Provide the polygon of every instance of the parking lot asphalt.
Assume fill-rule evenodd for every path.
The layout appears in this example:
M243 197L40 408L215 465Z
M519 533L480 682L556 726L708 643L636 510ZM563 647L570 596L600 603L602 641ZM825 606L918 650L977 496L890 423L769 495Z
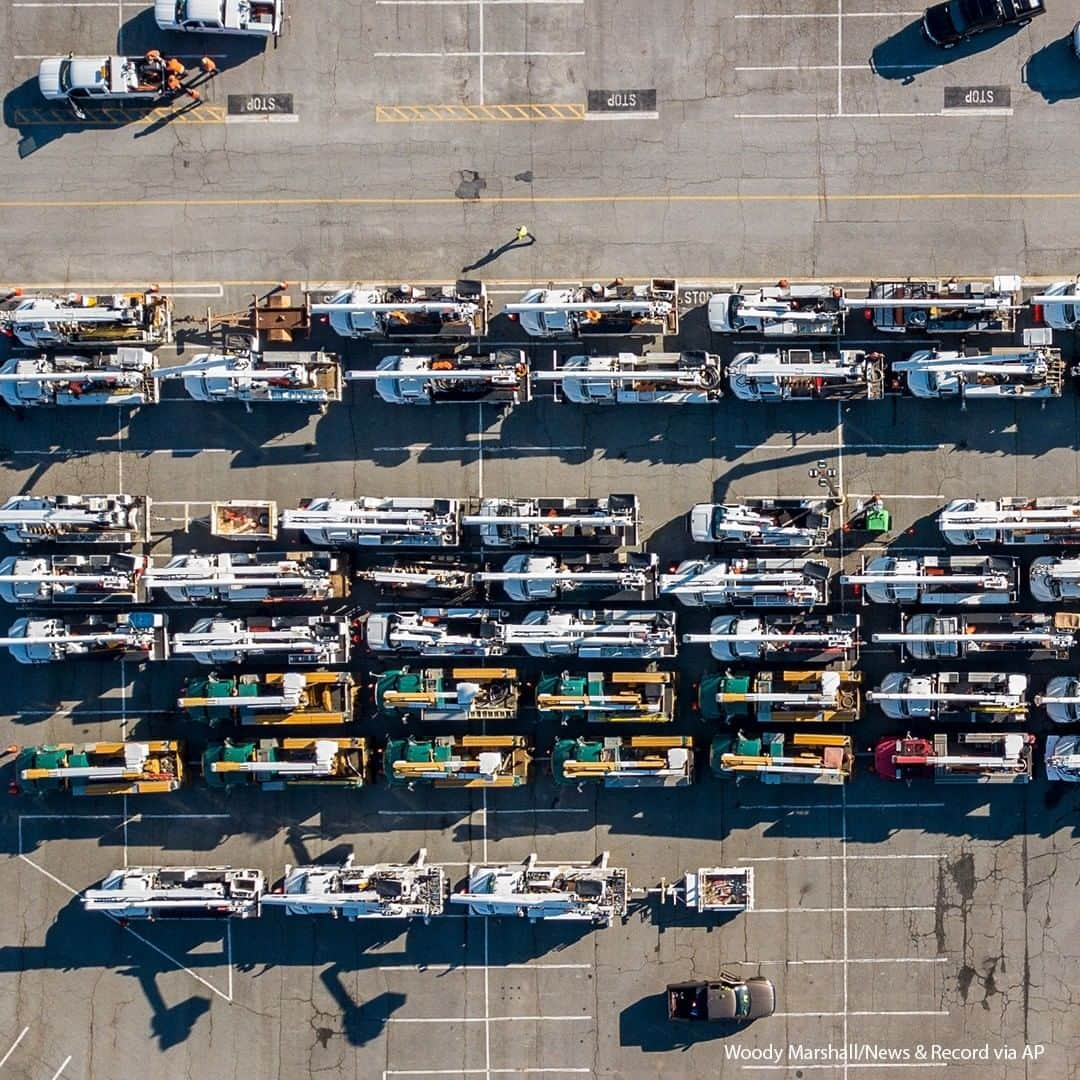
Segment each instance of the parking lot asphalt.
M891 786L870 775L863 755L850 786L826 791L723 785L704 774L690 789L639 793L555 787L541 759L533 787L515 792L308 791L224 798L195 786L163 800L6 801L0 810L8 873L0 924L0 1073L21 1078L244 1077L567 1076L903 1076L928 1070L964 1080L1078 1075L1076 791L1038 779L1025 788ZM41 55L143 50L162 41L144 3L0 5L0 34L9 76L0 141L0 222L7 244L4 284L72 289L160 283L176 292L191 340L159 355L174 364L197 348L196 321L277 284L449 279L527 223L538 243L503 255L479 272L500 304L536 281L672 274L706 292L722 280L1015 273L1049 280L1076 273L1080 198L1075 179L1080 68L1064 42L1075 16L1060 2L1028 28L941 55L917 38L918 11L879 0L782 0L410 3L296 4L280 44L257 53L213 40L166 42L166 51L214 55L221 69L200 106L81 126L37 98L33 77ZM203 548L209 502L230 497L274 498L284 507L320 494L595 495L631 490L641 497L647 542L668 561L690 554L683 518L692 502L733 496L882 493L895 517L888 549L936 549L933 513L955 495L1073 495L1079 490L1076 391L1048 404L835 403L591 411L542 399L504 414L491 407L394 410L358 386L324 415L198 406L172 398L128 416L111 409L0 415L0 493L129 491L153 497L153 552ZM627 920L600 931L463 918L377 927L268 915L253 923L121 926L83 914L75 895L118 866L150 863L255 865L277 878L288 862L405 860L422 847L462 878L470 861L610 857L640 890ZM174 715L187 665L75 664L22 668L4 655L0 745L183 733L194 748L208 733ZM777 983L779 1014L732 1035L674 1029L664 1018L664 984L723 970L765 973ZM662 898L661 886L700 866L746 864L756 871L757 909L726 920L693 917ZM588 113L589 91L656 90L656 118ZM229 119L228 96L292 94L295 119ZM706 743L713 733L688 707L696 674L715 665L687 646L679 660L684 705L677 727ZM838 534L827 552L834 568L885 548ZM871 708L855 732L861 755L889 725ZM868 647L861 662L870 686L899 659ZM698 312L684 318L683 344L715 347ZM951 1063L915 1057L934 1046L988 1057ZM534 742L543 759L560 729L539 725ZM365 719L360 730L381 742L386 725ZM371 364L371 353L347 348L350 364ZM846 1064L820 1055L853 1045Z
M917 36L917 10L885 3L806 0L797 7L763 0L657 6L645 0L461 4L372 3L348 7L316 0L293 12L279 46L259 52L211 40L163 42L145 5L3 5L0 17L12 78L0 140L0 221L19 262L4 272L21 282L321 280L446 277L506 239L524 219L539 241L492 264L488 277L532 280L561 275L802 276L1017 272L1033 275L1072 272L1080 198L1073 180L1080 70L1065 41L1073 19L1064 4L1012 35L989 35L950 52L932 49ZM156 43L192 58L209 48L222 70L193 110L83 129L63 108L43 114L33 78L41 54L112 49L136 52ZM655 120L586 111L589 91L656 90ZM295 122L253 122L227 114L228 97L291 93ZM995 89L994 101L945 108L945 89ZM537 106L579 106L571 120L533 120ZM492 107L522 105L525 120L486 118ZM417 121L386 119L390 107L418 106ZM439 121L459 108L480 109L473 119Z

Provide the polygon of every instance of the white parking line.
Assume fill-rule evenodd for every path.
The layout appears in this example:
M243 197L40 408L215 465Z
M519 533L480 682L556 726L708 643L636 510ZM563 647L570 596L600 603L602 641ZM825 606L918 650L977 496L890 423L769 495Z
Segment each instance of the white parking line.
M737 72L770 72L774 71L785 72L820 71L853 71L877 74L868 63L854 64L791 65L765 65L737 66L733 69ZM932 70L939 65L925 64L888 64L889 70L904 70L925 71Z
M545 51L533 50L511 51L494 51L463 50L457 51L389 52L373 52L374 58L474 58L495 57L505 58L540 57L581 57L586 55L585 50L569 51Z
M52 1080L58 1080L58 1079L64 1071L66 1067L70 1062L72 1058L72 1055L68 1055L68 1057L62 1062L60 1066L53 1075Z
M544 5L553 6L580 6L584 4L584 0L375 0L375 6L508 6L512 5L521 6Z
M926 860L939 860L948 857L944 852L936 854L870 854L848 855L847 859L853 861ZM834 855L806 855L743 857L736 861L742 863L810 861L833 861L844 857L838 853Z
M824 13L737 13L734 17L739 20L803 20L826 19L861 18L892 18L922 16L924 11L844 12L841 5L840 11Z
M389 1017L382 1019L385 1023L408 1024L438 1024L451 1025L461 1023L530 1022L591 1022L593 1017L586 1015L511 1015L513 1016L441 1017L407 1018Z
M814 908L800 907L755 908L747 909L747 914L815 914L826 913L833 914L846 909L827 907L818 907ZM879 912L890 913L925 912L933 912L938 909L934 906L883 906L847 907L846 912L851 913L875 913Z
M421 973L434 971L453 972L469 972L485 970L485 964L459 964L437 963L435 964L401 964L379 965L379 971L408 971ZM542 963L514 963L497 965L500 969L511 970L592 970L592 963ZM439 866L449 865L440 861Z
M838 811L843 809L842 804L757 804L748 803L739 805L738 810L767 810L771 811L790 810L833 810ZM899 803L847 803L848 809L940 809L946 806L946 802L903 802Z
M916 1010L914 1011L852 1011L847 1013L848 1016L866 1016L885 1017L908 1016L947 1016L951 1014L946 1010ZM842 1012L824 1012L811 1011L807 1012L776 1012L770 1015L774 1017L793 1018L826 1017L840 1017L846 1014Z
M809 1064L805 1063L787 1064L745 1064L741 1066L744 1070L758 1071L825 1070L839 1071L844 1067L844 1063L838 1062L834 1064ZM872 1063L854 1063L851 1067L859 1070L874 1068L896 1069L905 1068L943 1068L948 1067L948 1062L937 1063L933 1062L926 1063L916 1062L876 1062Z
M838 958L806 959L800 960L784 959L756 961L761 964L782 964L786 966L807 966L840 965L859 964L929 964L948 963L952 962L950 957L878 957L850 958L840 957Z
M0 1060L0 1069L4 1066L29 1030L29 1026L25 1026L19 1034L9 1049Z

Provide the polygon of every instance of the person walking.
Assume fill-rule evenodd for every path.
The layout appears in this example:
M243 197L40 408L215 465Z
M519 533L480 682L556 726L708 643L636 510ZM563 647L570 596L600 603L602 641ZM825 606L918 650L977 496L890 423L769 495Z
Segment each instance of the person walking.
M203 56L200 61L200 67L201 71L208 79L213 77L217 74L219 70L217 65L213 58L209 56Z
M165 65L166 74L174 75L181 79L186 73L186 69L182 62L176 58L169 58Z
M528 239L535 239L530 232L527 226L522 225L517 228L516 239L518 242L522 242Z

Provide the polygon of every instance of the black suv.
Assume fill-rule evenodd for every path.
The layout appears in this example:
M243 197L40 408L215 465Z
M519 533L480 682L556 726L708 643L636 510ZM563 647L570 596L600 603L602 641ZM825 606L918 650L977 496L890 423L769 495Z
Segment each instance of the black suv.
M931 43L948 48L988 30L1009 26L1023 26L1034 17L1045 12L1044 0L946 0L927 9L922 20L922 32Z

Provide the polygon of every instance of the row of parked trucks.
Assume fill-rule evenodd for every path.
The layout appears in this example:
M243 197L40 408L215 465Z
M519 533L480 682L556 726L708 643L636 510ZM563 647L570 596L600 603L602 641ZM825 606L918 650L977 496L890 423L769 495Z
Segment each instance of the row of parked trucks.
M206 786L230 792L242 789L275 792L302 785L360 788L373 784L380 766L390 786L501 789L527 786L532 776L533 750L526 735L460 734L391 736L380 750L370 738L309 735L278 738L229 738L207 744L197 763ZM180 790L192 770L181 742L172 740L33 745L19 750L11 794L95 796L164 794ZM923 736L909 734L882 736L874 746L872 771L883 780L1025 784L1033 777L1036 734L997 726L973 730L954 729ZM600 786L606 789L688 787L696 778L694 739L684 735L638 734L562 738L550 750L551 771L556 785ZM849 735L812 728L798 731L738 730L716 736L706 749L712 775L724 780L788 783L843 784L854 771L853 739ZM1049 780L1080 781L1080 735L1064 734L1046 737L1045 762Z
M41 353L11 358L0 367L0 397L11 407L64 406L141 406L159 403L163 380L180 380L188 398L202 402L301 405L322 410L343 398L343 382L372 384L379 399L394 405L458 404L478 401L506 405L531 400L535 388L552 385L555 400L583 404L708 404L730 395L741 401L880 398L904 392L917 398L1026 398L1043 400L1062 396L1065 368L1058 349L1043 345L991 350L923 351L889 365L881 354L846 349L837 354L794 348L775 353L740 353L725 364L718 355L692 352L572 356L548 370L532 370L522 350L500 350L486 355L398 355L382 358L375 370L342 370L339 358L326 352L259 351L255 342L251 348L196 354L189 363L159 368L154 354L145 348L124 347L108 353Z
M1052 347L1047 330L1027 330L1021 346L921 350L889 366L880 353L849 349L782 348L741 352L728 363L708 352L574 355L546 370L532 370L523 349L498 349L470 354L454 349L384 357L375 371L342 371L337 357L321 352L262 352L257 333L246 347L198 353L190 363L159 369L150 350L172 340L172 300L158 292L111 295L22 296L0 315L0 326L21 345L41 353L9 360L0 373L0 390L11 405L139 405L158 401L160 380L177 378L195 400L296 403L322 407L341 399L343 380L371 382L382 399L401 405L486 400L512 404L530 398L534 386L553 385L557 398L582 403L707 403L730 393L740 400L767 401L828 397L875 398L903 391L922 398L1052 397L1061 395L1065 372L1060 352ZM1015 333L1020 292L1018 278L999 278L990 286L920 283L871 283L868 297L849 300L838 286L791 286L716 294L709 302L709 323L714 332L816 338L841 334L845 310L859 305L880 331L915 330L922 334ZM314 302L306 296L298 322L306 329L313 314L324 318L340 337L470 340L486 336L489 302L482 282L462 281L438 286L356 286ZM648 284L628 286L620 282L532 290L505 310L534 338L674 335L678 330L677 282L656 278ZM1040 320L1059 328L1076 326L1075 308L1061 299L1075 294L1076 282L1060 282L1035 299Z
M472 499L398 496L316 497L279 513L276 501L226 501L211 504L208 526L213 536L233 542L275 542L280 531L302 535L311 546L338 548L437 548L618 549L638 546L642 516L636 494L612 494L605 497L487 497ZM0 507L0 531L10 543L135 544L149 539L151 500L140 496L115 494L26 495L11 496ZM686 520L690 538L695 542L733 547L809 550L823 546L839 523L834 520L835 499L777 497L693 505ZM945 543L956 546L1067 546L1080 542L1080 497L990 498L977 497L951 500L938 515L937 524ZM1071 580L1075 567L1063 567L1053 558L1038 561L1046 590ZM936 572L923 576L944 578L961 565L954 560L936 564ZM876 585L870 579L849 581L853 585Z
M610 866L607 851L590 863L541 862L535 853L519 864L470 863L462 889L452 889L456 869L429 861L423 848L410 862L357 865L352 855L339 865L286 866L282 882L271 890L261 870L227 867L134 867L113 871L96 887L81 894L84 909L126 919L241 919L259 917L263 906L282 908L290 916L323 915L351 920L417 918L425 921L453 912L482 917L515 916L534 921L579 921L602 927L626 916L633 895L646 896L647 890L632 890L627 869ZM662 885L660 894L699 914L729 914L754 908L754 880L752 867L706 867L687 872L676 886Z
M865 296L851 296L839 285L800 285L782 281L774 287L736 288L710 295L707 304L708 326L715 334L791 338L829 338L843 335L847 312L855 309L880 332L926 335L1014 334L1020 311L1031 310L1037 321L1056 329L1073 329L1077 323L1077 280L1059 281L1025 301L1020 276L1000 275L987 282L911 280L869 281ZM301 303L307 316L321 316L341 338L472 339L487 337L492 306L484 282L478 280L458 279L452 282L427 284L355 284L329 294L306 293ZM599 336L674 336L679 332L680 284L673 278L653 278L632 284L619 277L608 283L553 283L528 289L521 299L502 308L531 337L548 339ZM17 289L8 298L14 302L0 314L2 324L26 346L70 344L84 336L91 344L158 344L170 331L171 299L156 289L143 292L96 295L78 293L26 295ZM150 335L135 341L127 340L133 332Z

